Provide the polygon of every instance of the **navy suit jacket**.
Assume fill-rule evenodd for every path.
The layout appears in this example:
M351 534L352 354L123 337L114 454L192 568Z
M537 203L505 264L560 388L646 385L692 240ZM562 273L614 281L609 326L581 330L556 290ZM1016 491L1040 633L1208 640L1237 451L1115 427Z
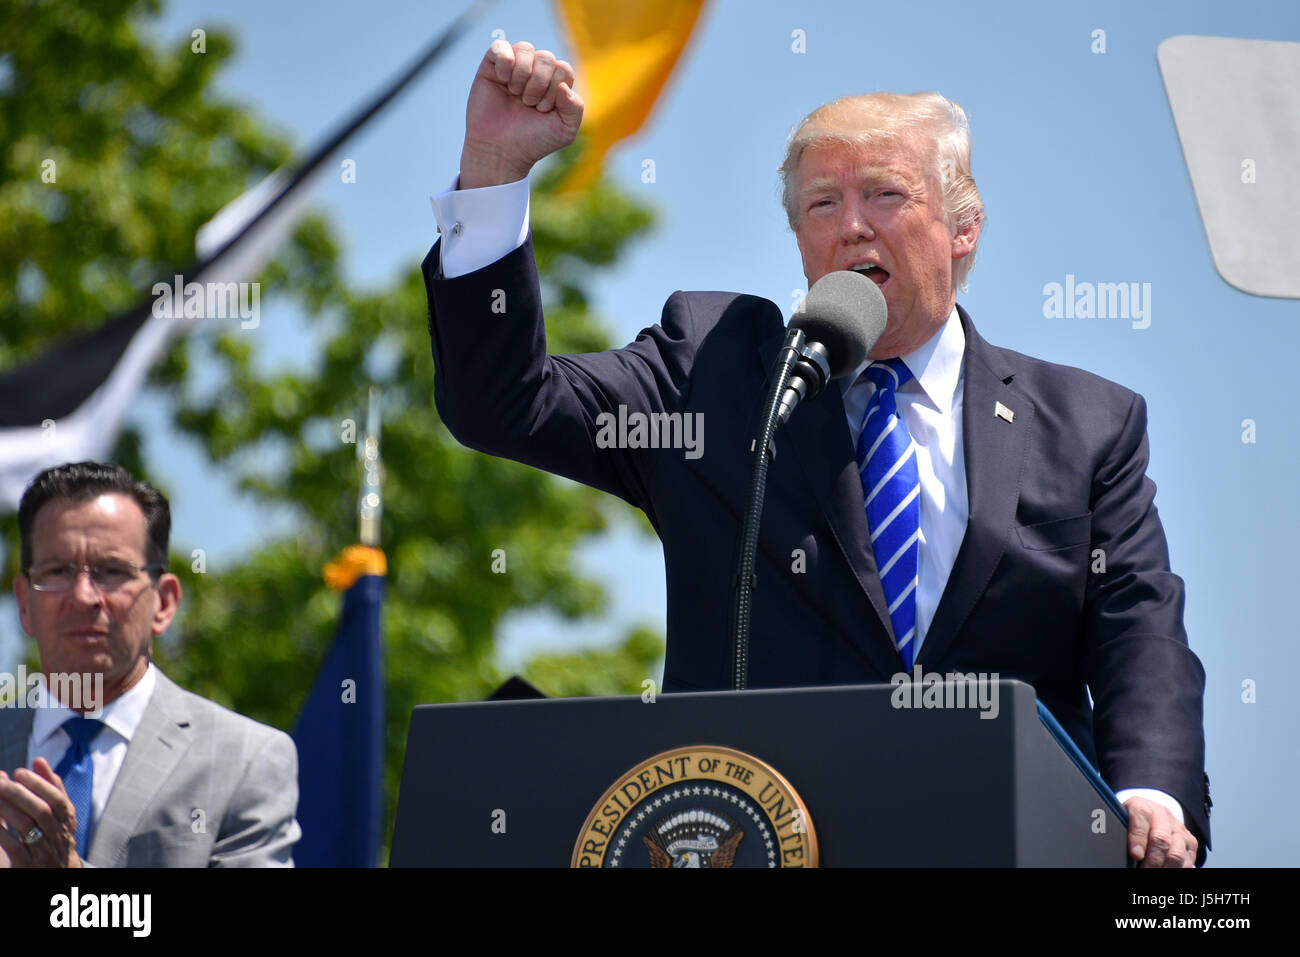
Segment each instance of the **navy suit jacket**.
M1204 672L1183 631L1183 582L1172 571L1147 469L1146 408L1141 396L1087 372L1034 359L984 342L964 309L957 307L965 332L963 428L969 507L965 537L916 663L926 672L996 673L1028 681L1113 788L1156 787L1180 800L1203 857L1210 838L1202 711ZM530 240L485 269L450 280L441 278L437 245L425 260L437 407L444 423L460 442L601 488L644 510L662 540L666 564L668 637L664 691L728 688L733 587L756 423L765 379L784 336L784 319L776 304L758 297L719 292L673 293L659 321L625 348L585 355L547 355L539 286ZM860 482L839 384L833 381L822 396L799 407L777 437L759 540L749 670L750 688L886 682L902 670L870 542ZM626 412L703 414L703 454L691 459L682 448L600 448L598 415ZM994 414L996 402L1015 413L1012 422Z

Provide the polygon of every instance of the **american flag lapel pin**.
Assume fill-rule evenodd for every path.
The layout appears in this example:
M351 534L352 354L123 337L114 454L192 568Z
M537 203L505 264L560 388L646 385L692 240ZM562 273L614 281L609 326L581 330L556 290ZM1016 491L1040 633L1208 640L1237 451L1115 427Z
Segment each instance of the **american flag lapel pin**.
M998 400L995 404L995 415L1000 418L1010 423L1014 421L1014 412Z

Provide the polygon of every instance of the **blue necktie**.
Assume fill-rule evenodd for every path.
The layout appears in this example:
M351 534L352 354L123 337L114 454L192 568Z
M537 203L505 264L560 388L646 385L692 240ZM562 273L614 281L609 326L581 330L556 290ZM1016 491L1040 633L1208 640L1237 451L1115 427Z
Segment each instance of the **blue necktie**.
M901 358L871 363L863 374L876 388L864 413L863 426L856 450L873 550L879 572L897 644L906 671L912 671L916 633L916 592L919 565L920 489L915 445L896 408L895 391L913 377Z
M64 722L62 727L71 739L71 744L55 769L55 773L62 779L66 791L76 810L77 830L76 834L78 855L85 858L91 822L93 785L93 765L89 747L91 742L104 726L102 721L81 717L73 717Z

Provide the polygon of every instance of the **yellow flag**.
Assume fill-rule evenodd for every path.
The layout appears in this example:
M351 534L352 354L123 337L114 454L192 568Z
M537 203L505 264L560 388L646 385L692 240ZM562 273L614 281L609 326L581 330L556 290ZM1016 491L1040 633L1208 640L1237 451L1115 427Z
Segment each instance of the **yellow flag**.
M339 591L347 591L360 578L367 575L387 576L386 556L382 550L368 546L354 545L345 548L336 560L327 564L323 570L323 575L328 588Z
M561 188L565 191L580 189L591 183L598 175L605 153L616 143L642 127L687 43L705 0L623 0L617 3L606 0L557 0L558 8L574 44L578 90L585 104L582 129L588 141L584 154Z

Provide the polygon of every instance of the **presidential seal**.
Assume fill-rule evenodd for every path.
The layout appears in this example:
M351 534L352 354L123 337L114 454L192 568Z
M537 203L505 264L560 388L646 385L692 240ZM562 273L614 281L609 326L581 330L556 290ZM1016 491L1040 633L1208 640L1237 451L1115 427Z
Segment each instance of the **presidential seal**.
M675 749L651 757L622 775L598 801L581 829L571 860L574 867L728 868L733 867L817 867L818 851L812 821L801 798L773 767L749 754L721 746L700 745Z

